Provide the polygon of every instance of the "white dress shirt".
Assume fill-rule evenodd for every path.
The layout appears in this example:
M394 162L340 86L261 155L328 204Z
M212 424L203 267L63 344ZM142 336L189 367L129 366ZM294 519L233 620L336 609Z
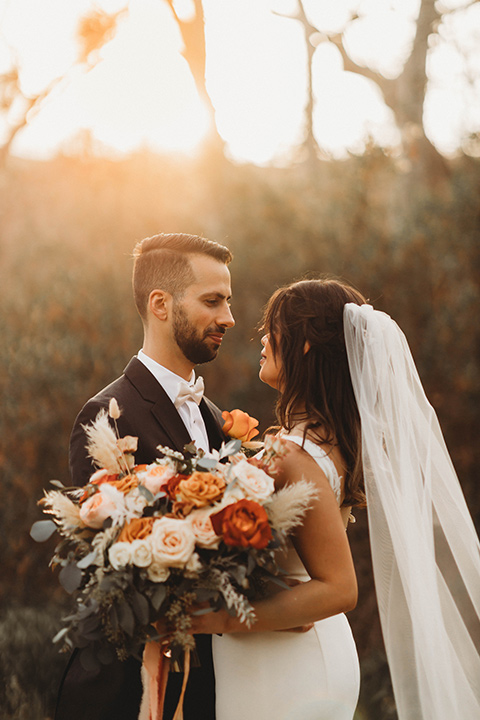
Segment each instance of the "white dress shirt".
M186 400L177 410L189 433L197 448L202 449L207 453L209 450L209 442L204 420L197 403L193 400ZM174 404L179 390L180 383L186 380L166 368L145 354L142 349L138 352L137 357L148 369L163 388ZM195 372L193 372L187 384L193 385L195 382Z

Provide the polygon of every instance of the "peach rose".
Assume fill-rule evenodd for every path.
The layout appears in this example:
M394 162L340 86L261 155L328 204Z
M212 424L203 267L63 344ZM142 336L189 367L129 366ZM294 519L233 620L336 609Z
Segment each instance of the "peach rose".
M94 484L99 485L105 482L111 482L118 479L118 474L111 474L107 469L103 468L98 470L90 477L89 482L90 484Z
M226 545L264 549L272 539L272 535L266 512L262 506L255 502L247 499L243 499L233 504L229 505L219 512L211 515L212 524L217 535L221 536Z
M275 487L273 478L271 477L260 468L252 464L246 460L242 460L233 466L233 477L236 478L236 484L241 488L246 498L257 501L265 500L273 494Z
M241 440L243 442L247 442L257 435L258 435L258 431L256 428L259 423L256 419L250 416L245 412L238 409L235 409L230 412L226 411L222 412L222 417L225 422L223 426L223 432L233 438Z
M159 564L170 567L184 567L194 552L195 544L195 538L191 526L187 521L174 518L163 517L154 523L151 537L153 561Z
M113 515L117 511L117 507L113 499L104 494L100 490L86 499L82 504L79 512L80 518L85 525L93 529L101 529L105 520Z
M212 504L221 498L225 490L226 484L224 480L221 476L206 472L195 471L189 476L176 476L180 478L169 486L169 492L173 493L173 498L181 502L198 508Z
M214 530L210 517L212 513L212 509L208 508L201 508L193 511L188 517L188 521L192 528L196 541L198 547L210 549L217 549L220 543L220 539Z
M141 484L145 487L154 495L155 495L162 490L166 489L167 482L175 475L175 471L170 466L154 463L149 465L141 466L141 469L136 472L138 478Z

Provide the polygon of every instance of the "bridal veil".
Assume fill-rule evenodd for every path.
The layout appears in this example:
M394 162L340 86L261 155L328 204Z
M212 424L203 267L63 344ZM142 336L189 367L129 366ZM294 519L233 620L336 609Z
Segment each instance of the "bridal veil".
M434 411L426 397L404 334L389 316L366 305L347 303L344 310L344 327L349 367L362 425L362 448L374 576L383 634L400 720L478 720L480 716L480 545Z

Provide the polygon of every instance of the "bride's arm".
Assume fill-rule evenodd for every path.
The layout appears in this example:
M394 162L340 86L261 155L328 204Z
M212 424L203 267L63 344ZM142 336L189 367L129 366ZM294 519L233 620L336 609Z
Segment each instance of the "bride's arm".
M297 482L304 477L317 484L318 496L307 513L302 526L297 529L292 539L297 552L312 580L274 594L253 604L257 619L250 629L235 617L231 617L226 611L210 612L193 618L193 633L204 633L255 632L281 630L307 625L313 622L354 608L357 600L357 586L354 568L346 533L337 501L326 477L317 464L306 452L296 446L280 461L276 483L278 487Z

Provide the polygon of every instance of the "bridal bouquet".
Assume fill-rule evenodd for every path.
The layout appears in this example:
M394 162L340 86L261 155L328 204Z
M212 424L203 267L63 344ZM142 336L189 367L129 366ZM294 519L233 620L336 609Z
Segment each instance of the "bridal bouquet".
M247 459L240 449L241 440L232 440L212 454L195 453L195 445L186 446L184 454L159 446L159 458L151 465L134 465L137 437L117 437L116 420L121 414L115 399L107 411L101 411L91 426L86 427L89 453L99 468L83 488L66 488L56 481L40 502L51 519L37 522L32 528L32 536L39 541L46 540L56 529L61 537L50 564L61 567L59 578L66 591L75 595L75 607L54 640L70 648L80 648L82 664L90 670L112 660L115 652L121 660L131 654L140 657L146 642L160 639L154 622L165 617L169 628L168 639L173 662L181 659L185 650L194 649L194 639L189 631L194 607L202 604L202 612L225 608L248 625L256 621L251 600L261 595L269 581L282 583L275 555L293 528L299 525L315 493L308 481L274 492L274 459L286 451L283 441L271 437L266 440L262 457Z

